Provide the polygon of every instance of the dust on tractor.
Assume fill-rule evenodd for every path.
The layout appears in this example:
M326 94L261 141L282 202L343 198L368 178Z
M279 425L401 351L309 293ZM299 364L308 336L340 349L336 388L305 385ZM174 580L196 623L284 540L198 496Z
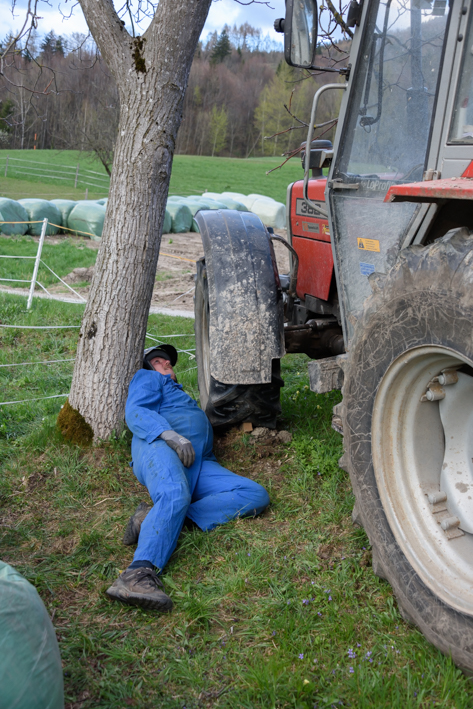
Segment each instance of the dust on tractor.
M319 393L341 387L343 399L334 409L334 426L344 435L344 453L339 464L349 473L356 500L352 518L365 529L373 549L373 572L391 583L403 618L415 624L430 641L466 671L473 672L473 235L473 27L473 2L463 0L352 0L347 20L354 34L348 63L337 83L324 85L315 93L304 158L305 177L288 187L287 247L290 251L290 274L278 274L272 242L275 238L254 214L229 211L197 213L206 257L198 263L195 305L198 378L202 405L216 429L245 421L274 428L280 408L280 358L287 352L305 352L313 359L309 364L311 389ZM286 0L286 17L276 24L284 32L286 61L293 66L313 69L317 39L317 9L314 0ZM343 93L334 143L312 141L320 96L330 90ZM322 168L330 165L328 179L322 178Z

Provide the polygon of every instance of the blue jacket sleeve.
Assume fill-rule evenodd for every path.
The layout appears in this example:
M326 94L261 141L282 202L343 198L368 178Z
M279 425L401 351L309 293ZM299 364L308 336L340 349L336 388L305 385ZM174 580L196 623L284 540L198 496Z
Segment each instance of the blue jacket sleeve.
M125 412L126 423L133 434L149 443L155 440L164 431L172 429L167 420L157 412L161 403L163 395L163 383L161 377L156 373L145 370L139 370L135 375L130 383Z

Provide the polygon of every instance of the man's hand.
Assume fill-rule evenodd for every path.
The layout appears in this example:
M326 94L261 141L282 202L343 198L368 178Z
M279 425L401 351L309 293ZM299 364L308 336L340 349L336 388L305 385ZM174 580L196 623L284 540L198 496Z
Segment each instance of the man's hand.
M187 439L171 429L163 432L159 437L163 439L177 454L184 466L188 468L194 463L195 457L195 452L191 442Z

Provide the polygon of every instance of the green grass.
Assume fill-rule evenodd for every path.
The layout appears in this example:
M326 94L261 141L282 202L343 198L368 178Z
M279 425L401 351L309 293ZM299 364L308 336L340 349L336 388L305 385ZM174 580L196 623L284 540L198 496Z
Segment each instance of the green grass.
M169 194L202 194L205 190L215 192L233 191L245 194L258 193L271 197L281 202L286 203L286 193L288 184L303 177L300 159L291 160L281 169L266 176L266 172L276 167L282 162L283 158L267 157L263 158L237 159L228 158L187 156L177 155L174 159Z
M85 246L70 239L66 239L57 244L48 244L46 238L41 257L44 264L40 264L38 272L38 281L45 287L58 284L57 278L46 268L45 264L59 276L63 278L74 269L80 267L88 267L95 264L97 251L90 249ZM24 259L0 258L0 279L7 279L31 280L34 266L34 260L30 258ZM29 235L18 237L0 238L0 255L35 257L37 253L38 245ZM28 287L29 284L4 281L0 280L0 284L12 287Z
M0 150L0 196L6 196L15 199L26 197L39 197L47 199L64 198L79 200L85 198L85 190L88 190L87 198L92 199L107 196L109 179L103 166L93 154L74 151L38 150ZM77 164L79 165L78 188L74 188ZM8 156L8 168L5 161Z
M264 157L246 159L190 156L178 155L174 157L169 194L176 195L202 194L205 190L214 192L233 191L246 194L255 193L263 194L285 203L288 184L303 177L300 159L296 158L290 161L282 168L268 175L265 173L281 164L283 158ZM47 164L46 169L64 165L74 167L79 163L82 168L99 172L105 176L105 170L98 161L79 151L64 151L0 150L0 195L16 199L28 197L84 199L85 195L83 186L75 191L73 187L73 179L58 180L33 174L20 174L9 167L10 177L4 178L4 168L6 155L39 164L43 162ZM95 199L106 195L106 191L89 187L89 198Z
M2 525L0 533L3 560L12 564L35 585L54 619L64 665L66 702L84 709L135 707L177 709L291 708L304 709L339 707L434 707L466 709L473 705L472 685L448 659L428 644L419 632L402 622L390 586L372 574L369 545L363 530L353 527L350 520L353 498L347 475L338 467L342 439L330 428L331 409L340 394L317 396L308 390L307 357L294 354L283 359L282 425L294 434L290 445L259 442L237 430L216 442L217 458L234 471L252 477L267 487L273 503L260 518L235 521L206 534L194 528L184 529L163 580L176 605L172 613L164 616L109 602L103 591L132 558L133 551L119 542L128 516L147 495L129 469L130 449L128 436L84 451L63 442L54 425L62 399L0 408ZM0 363L73 356L78 330L36 331L1 329ZM60 366L0 369L1 401L66 392L72 367ZM37 300L30 314L25 312L25 298L0 296L0 319L3 324L79 324L82 307ZM173 342L193 353L192 320L151 315L148 330L154 336L186 334ZM181 354L177 375L188 391L197 397L196 365L189 354Z
M39 198L48 200L59 199L70 199L76 201L82 200L86 198L85 190L81 188L75 189L67 185L44 182L30 181L22 179L6 178L0 175L0 197L6 197L16 200L26 198ZM108 196L107 191L100 191L90 190L87 194L88 199L97 199Z

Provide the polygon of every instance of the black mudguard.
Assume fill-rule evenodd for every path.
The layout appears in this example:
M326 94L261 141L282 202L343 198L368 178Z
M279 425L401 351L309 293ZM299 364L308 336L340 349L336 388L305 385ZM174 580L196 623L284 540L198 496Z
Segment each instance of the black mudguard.
M283 322L283 303L273 248L267 231L260 219L252 213L233 210L208 210L198 212L195 217L201 233L206 263L209 293L209 341L211 354L210 363L211 374L214 379L225 384L259 384L271 382L273 359L279 359L285 354Z

